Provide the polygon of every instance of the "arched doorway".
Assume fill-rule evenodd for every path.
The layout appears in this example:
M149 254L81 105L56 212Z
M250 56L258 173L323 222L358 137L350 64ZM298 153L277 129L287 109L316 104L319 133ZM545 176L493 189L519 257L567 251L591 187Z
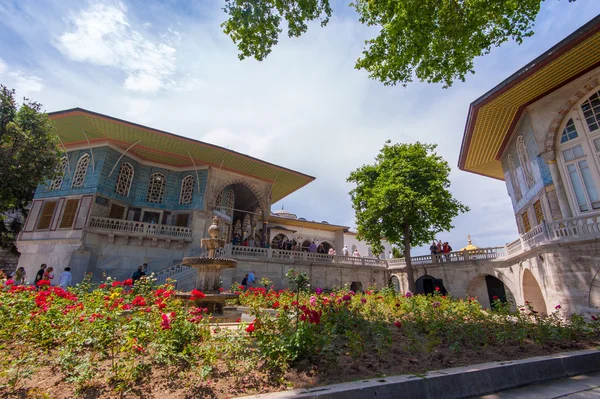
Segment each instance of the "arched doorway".
M323 246L324 252L326 255L329 251L329 249L333 247L333 245L326 241L323 241L319 244Z
M273 237L273 238L270 245L271 245L271 248L279 248L279 244L282 242L284 242L289 239L288 238L286 235L280 233Z
M436 288L439 288L439 293L443 295L447 295L447 291L443 284L443 279L436 279L435 277L428 275L424 275L417 279L415 283L416 287L416 294L432 294L437 291Z
M305 240L302 242L301 249L302 251L306 252L308 251L310 246L313 243L309 240Z
M491 275L480 275L471 280L467 289L467 295L470 297L476 297L483 308L492 308L496 298L504 303L513 300L511 293L507 289L504 283L496 277Z
M544 297L541 289L535 277L532 272L528 269L526 269L523 274L522 285L523 283L523 296L525 301L529 303L533 310L543 315L547 314L547 309Z
M363 286L361 282L352 282L350 288L353 292L357 293L358 292L362 292L363 290Z
M400 282L398 278L396 276L392 276L389 280L389 286L394 289L394 290L396 293L400 292Z
M248 242L249 245L256 246L260 246L261 242L257 242L256 238L259 234L262 228L262 222L261 207L260 201L250 188L242 183L235 183L225 187L216 197L220 203L214 205L214 209L231 217L231 221L233 226L233 235L232 239L239 243Z

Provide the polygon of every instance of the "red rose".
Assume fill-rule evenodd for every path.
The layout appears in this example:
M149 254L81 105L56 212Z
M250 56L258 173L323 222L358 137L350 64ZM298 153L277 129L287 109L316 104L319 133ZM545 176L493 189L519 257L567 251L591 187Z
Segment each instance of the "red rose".
M435 287L435 291L440 291L440 287Z
M127 279L123 281L123 286L132 286L133 284L133 280L131 279Z
M251 333L255 331L255 328L254 323L249 324L245 330L247 333Z
M191 291L191 295L190 299L193 300L202 299L206 297L206 295L202 292L196 289L194 289Z
M402 323L399 321L395 321L394 324L396 327L400 328L402 327Z
M39 281L38 281L36 285L39 287L46 286L50 286L50 284L51 284L49 280L41 280Z
M495 295L494 295L492 299L494 300L494 301L499 299L499 297Z

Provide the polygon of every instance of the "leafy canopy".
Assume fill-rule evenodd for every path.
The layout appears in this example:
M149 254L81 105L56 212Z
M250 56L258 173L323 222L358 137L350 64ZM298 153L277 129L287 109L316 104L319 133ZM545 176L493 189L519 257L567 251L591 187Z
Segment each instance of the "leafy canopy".
M10 212L25 212L25 208L31 201L38 184L43 183L48 179L53 178L61 153L58 146L59 138L52 132L53 124L42 110L42 105L36 102L25 99L22 105L18 106L15 100L15 92L0 84L0 215ZM20 227L19 218L0 216L0 247L10 247Z
M451 220L461 212L465 212L469 209L453 197L449 190L450 184L449 178L450 168L447 162L434 152L436 145L418 143L410 144L391 144L388 140L376 158L375 165L364 165L351 173L347 180L357 185L350 193L356 216L359 237L369 243L377 253L383 250L381 239L385 238L388 242L404 247L405 243L405 231L409 232L408 241L411 246L418 246L430 242L438 232L452 229Z
M362 56L356 61L356 68L367 70L370 78L382 81L385 85L408 84L416 76L419 80L431 83L442 83L448 88L456 79L464 81L467 73L474 73L474 58L489 53L492 47L497 47L511 38L520 44L524 38L532 35L534 21L540 9L541 0L356 0L349 5L357 11L360 23L379 28L377 37L366 40ZM321 26L326 26L333 12L328 0L226 0L224 10L230 18L222 24L224 31L238 47L240 60L251 56L260 61L264 60L278 42L279 36L283 30L282 25L287 24L289 37L298 37L307 31L309 21L319 20Z

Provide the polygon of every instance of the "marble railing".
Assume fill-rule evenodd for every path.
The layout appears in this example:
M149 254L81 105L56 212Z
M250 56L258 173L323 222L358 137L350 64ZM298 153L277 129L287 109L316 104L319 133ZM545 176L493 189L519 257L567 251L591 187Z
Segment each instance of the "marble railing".
M571 238L571 237L584 238L588 237L593 238L600 236L600 215L591 216L566 219L547 223L548 234L550 239Z
M490 247L486 248L479 248L474 250L456 251L444 254L415 256L411 257L411 263L414 265L430 264L452 262L460 262L474 260L489 260L502 258L506 256L506 251L504 247ZM405 259L391 259L387 261L388 267L403 267L406 263Z
M146 223L133 221L92 216L88 223L88 229L93 230L102 230L110 232L127 233L134 235L138 235L160 237L174 239L184 239L192 241L192 229L184 227L156 224Z
M228 256L235 259L239 258L266 259L274 259L304 261L316 263L329 263L355 265L372 266L387 266L387 260L368 257L360 257L332 255L299 251L291 251L272 248L261 248L241 246L237 246L228 245L224 250L224 256Z

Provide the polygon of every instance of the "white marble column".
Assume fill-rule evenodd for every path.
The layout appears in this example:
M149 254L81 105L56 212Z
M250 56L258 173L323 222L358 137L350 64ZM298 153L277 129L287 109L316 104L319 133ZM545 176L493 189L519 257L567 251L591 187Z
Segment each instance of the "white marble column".
M555 189L556 194L559 205L563 219L571 218L572 214L568 199L565 190L563 182L558 167L556 159L556 155L554 151L548 151L541 154L542 157L546 163L548 165Z

